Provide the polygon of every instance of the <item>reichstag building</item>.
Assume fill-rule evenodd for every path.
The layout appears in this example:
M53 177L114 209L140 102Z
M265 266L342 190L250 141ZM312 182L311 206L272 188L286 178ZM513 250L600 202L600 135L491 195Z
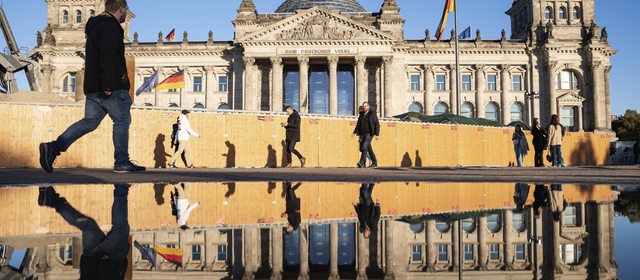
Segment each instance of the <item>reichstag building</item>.
M425 30L424 38L404 38L401 8L395 0L381 0L379 11L367 11L355 0L285 0L276 11L258 12L253 0L238 0L237 17L233 20L235 35L234 41L215 41L211 32L207 41L190 41L187 32L177 35L174 42L165 42L163 33L153 42L140 42L137 34L130 34L129 22L135 18L133 12L125 25L127 54L131 56L131 71L136 89L157 70L162 79L182 70L185 74L185 90L148 91L137 97L134 104L142 106L223 109L279 112L288 104L306 114L354 116L362 101L369 101L381 117L389 117L413 110L430 115L448 112L465 116L492 119L506 124L515 120L530 121L531 117L540 117L544 125L552 114L558 114L570 131L610 131L610 57L616 53L608 43L606 30L595 22L594 0L525 0L505 1L504 9L510 18L510 33L502 31L502 37L484 39L479 29L470 39L460 40L460 101L456 92L455 41L446 39L436 44L435 31ZM47 26L38 36L38 45L30 56L35 60L41 91L73 95L81 86L84 50L84 25L89 17L103 10L103 0L48 0ZM433 9L442 9L442 3L429 3Z

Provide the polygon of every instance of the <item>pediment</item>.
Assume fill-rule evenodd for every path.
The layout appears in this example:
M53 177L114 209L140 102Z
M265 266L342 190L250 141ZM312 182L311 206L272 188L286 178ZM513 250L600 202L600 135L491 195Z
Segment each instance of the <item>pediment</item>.
M585 98L582 97L575 93L567 93L563 95L562 95L557 98L557 101L563 103L580 103L580 104L585 101Z
M328 41L358 41L397 42L398 38L373 28L356 22L347 17L323 8L314 7L287 18L248 34L236 41L244 43L261 42Z

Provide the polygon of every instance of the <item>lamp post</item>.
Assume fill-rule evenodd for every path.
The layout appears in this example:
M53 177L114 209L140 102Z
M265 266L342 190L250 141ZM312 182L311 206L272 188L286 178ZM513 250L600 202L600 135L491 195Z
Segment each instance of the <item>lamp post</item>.
M535 91L530 92L526 91L524 93L526 99L528 100L530 116L529 123L532 124L532 122L535 117L534 107L535 107L533 102L538 99L541 97L540 96L539 92Z

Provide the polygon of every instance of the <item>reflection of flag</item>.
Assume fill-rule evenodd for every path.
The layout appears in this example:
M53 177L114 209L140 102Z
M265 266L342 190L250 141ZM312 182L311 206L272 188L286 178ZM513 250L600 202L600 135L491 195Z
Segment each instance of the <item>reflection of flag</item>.
M458 39L460 39L462 40L471 38L471 26L469 26L458 35Z
M154 248L155 251L164 258L168 261L175 264L179 266L182 266L182 250L178 248Z
M149 91L155 88L158 84L158 73L157 71L151 75L148 80L144 82L141 86L141 87L136 90L136 95L140 95L143 92L149 90Z
M175 29L174 27L165 38L167 42L170 42L174 40L175 38Z
M446 24L448 16L449 13L455 11L455 0L446 0L442 18L439 25L437 29L436 35L437 41L438 42L440 41L445 28L446 28Z
M155 87L156 90L184 88L184 71L182 70L165 79Z
M147 245L148 246L143 246L136 241L134 241L134 245L140 252L144 259L145 258L151 263L153 267L156 267L156 252L151 248Z

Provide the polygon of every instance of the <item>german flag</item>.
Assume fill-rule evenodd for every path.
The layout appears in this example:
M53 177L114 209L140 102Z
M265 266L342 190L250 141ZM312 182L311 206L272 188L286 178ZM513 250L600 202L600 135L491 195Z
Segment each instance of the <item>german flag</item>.
M179 266L182 266L182 249L176 248L154 248L157 254L161 255L166 260Z
M157 90L176 89L180 88L184 88L184 71L182 70L165 79L154 88Z
M175 29L174 27L165 38L167 42L170 42L174 40L175 38Z
M441 39L445 29L449 13L454 12L455 12L455 0L446 0L446 1L443 13L442 18L436 32L437 42L440 42Z

